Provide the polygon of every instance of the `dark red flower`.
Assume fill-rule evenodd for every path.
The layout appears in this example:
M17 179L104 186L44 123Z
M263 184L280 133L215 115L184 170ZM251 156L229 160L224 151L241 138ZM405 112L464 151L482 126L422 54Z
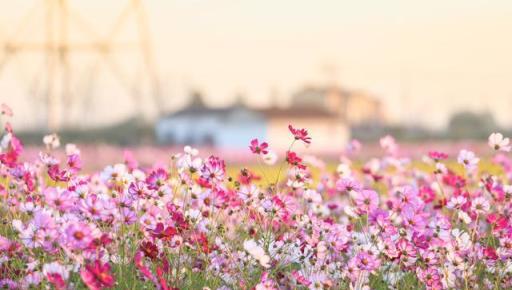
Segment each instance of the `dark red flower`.
M149 241L144 241L146 242L142 242L139 248L143 252L145 256L153 260L157 258L159 253L159 251L156 245L153 243Z
M86 265L81 269L80 274L82 280L87 287L92 290L97 290L109 288L114 286L115 280L111 272L110 264L106 263L102 265L98 259L94 262Z
M300 140L307 144L310 144L311 142L311 137L308 136L308 132L306 129L300 128L302 129L297 129L295 128L291 125L288 126L288 127L290 131L293 135L295 139L296 140Z
M162 223L158 223L156 226L156 227L152 232L152 236L156 238L167 240L170 240L177 232L175 228L171 226L165 227Z
M203 252L208 254L210 252L210 248L208 243L208 239L206 235L203 233L199 233L195 232L190 236L190 240L191 244L196 245L200 248Z
M268 143L266 142L259 143L258 139L254 139L251 141L251 145L249 147L252 153L257 154L267 154L268 152Z

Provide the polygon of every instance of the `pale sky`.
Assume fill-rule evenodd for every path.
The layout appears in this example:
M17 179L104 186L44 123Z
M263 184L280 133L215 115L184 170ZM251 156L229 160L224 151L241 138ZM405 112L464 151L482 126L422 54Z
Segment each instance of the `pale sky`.
M270 95L279 95L278 102L285 104L290 93L305 84L325 82L331 76L325 74L325 66L337 67L335 77L338 83L349 88L366 90L384 102L387 115L393 121L416 122L434 127L444 125L450 113L461 109L490 110L502 125L512 126L512 38L512 0L438 0L422 1L400 0L314 0L145 0L145 4L166 106L168 110L182 106L187 92L191 87L200 87L207 95L211 105L227 105L233 102L235 94L243 92L253 105L263 106L274 102ZM21 117L13 122L21 127L37 124L44 116L41 105L26 97L25 81L15 81L18 68L7 67L0 75L0 100L11 104ZM106 85L95 89L98 96L86 121L96 124L120 120L134 113L133 101L120 96L123 91ZM103 35L112 27L112 22L128 1L114 0L69 0L69 5ZM24 12L39 0L0 0L0 42L12 33ZM85 60L77 63L77 70L86 71ZM124 57L120 64L130 67L131 62ZM135 26L127 26L127 30L134 30ZM30 72L30 61L25 65ZM127 32L124 37L130 38L131 34Z

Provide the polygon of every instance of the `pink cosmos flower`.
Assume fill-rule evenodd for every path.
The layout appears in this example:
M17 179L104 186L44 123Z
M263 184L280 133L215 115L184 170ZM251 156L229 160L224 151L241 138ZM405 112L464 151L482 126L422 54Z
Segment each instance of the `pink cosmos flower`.
M365 213L369 213L376 209L378 207L379 201L379 197L377 193L373 190L362 190L359 192L354 192L354 200L356 205L360 212Z
M294 136L295 140L300 140L304 142L306 144L310 144L311 142L311 137L308 136L308 131L305 129L297 129L295 128L291 125L288 126L288 127L293 136Z
M82 162L79 154L70 154L72 155L68 155L68 158L67 163L71 172L75 173L81 170L82 166Z
M266 142L259 143L258 139L253 139L252 141L251 139L251 144L249 147L252 153L257 154L261 154L266 155L268 152L268 143Z
M81 269L80 274L82 280L90 290L99 290L114 287L115 280L111 272L110 266L107 262L102 265L100 261L97 260L94 262L86 265Z
M49 166L48 170L48 174L52 180L59 182L66 182L70 180L70 176L69 172L65 170L61 170L58 164L53 165Z
M76 201L73 196L69 191L60 189L61 188L50 187L45 190L44 193L46 203L51 206L60 211L64 212L70 209L75 206Z
M402 215L401 215L405 226L412 228L413 230L417 232L421 232L425 227L426 223L424 217L412 207L410 206L405 206L402 210Z
M66 228L65 232L66 236L65 239L67 243L71 248L76 249L83 249L89 246L93 239L92 230L89 225L83 222L71 222Z
M372 255L367 252L363 251L357 254L355 258L356 260L356 264L359 269L371 272L377 269L380 265L380 263L378 259L377 259Z
M0 153L0 162L11 168L15 167L17 161L19 156L20 156L23 151L23 147L22 142L12 133L10 133L6 136L9 136L8 141L7 150Z
M292 273L292 277L296 280L299 285L308 286L311 284L311 281L307 279L307 278L297 271L293 271Z
M395 140L392 136L388 135L379 140L380 145L387 153L391 155L395 155L396 154L398 150L398 146Z
M341 192L349 192L353 190L356 191L358 191L362 190L363 186L358 182L353 179L349 178L342 178L336 182L336 189Z
M438 162L442 160L444 160L448 158L448 155L445 153L437 151L430 151L428 154L429 157L435 161Z
M416 261L417 257L417 251L414 245L408 241L404 239L400 239L396 245L397 250L399 255L399 259L405 266L409 266L413 265Z
M277 284L274 280L270 278L270 276L268 272L263 272L259 283L255 286L255 290L276 290L278 289L278 285Z
M78 207L85 215L90 217L96 220L99 220L108 215L105 204L106 206L107 202L100 198L95 194L88 194L85 199L81 199Z
M11 117L13 116L13 112L11 108L7 105L4 103L3 102L0 106L0 112L1 114L6 116Z
M347 153L356 153L360 151L362 147L361 142L360 143L357 139L353 139L347 144L346 149Z
M62 290L66 289L67 283L69 276L69 269L57 262L51 262L53 263L44 264L42 272L46 277L51 284L58 290Z
M128 188L128 192L133 199L138 199L146 197L148 195L149 191L147 187L145 182L140 181L131 182ZM156 185L156 182L153 183Z
M15 245L13 242L6 238L0 235L0 250L1 252L5 252L11 249L12 246Z
M146 179L147 186L151 189L156 190L160 188L160 186L164 185L166 181L168 178L168 174L166 170L162 168L159 168L154 171L152 171Z
M428 267L430 268L424 269L426 270L418 269L418 277L425 285L427 289L443 289L441 281L441 276L437 269L433 267Z
M286 159L287 163L291 165L291 166L295 166L303 169L305 166L302 162L303 160L295 152L291 151L287 151L286 155Z
M201 177L205 179L206 180L216 182L220 182L223 180L225 172L225 165L224 161L219 158L215 156L210 156L205 162L202 167L201 170Z
M128 150L124 150L123 155L125 165L127 166L130 171L132 171L137 168L138 168L139 165L132 151Z

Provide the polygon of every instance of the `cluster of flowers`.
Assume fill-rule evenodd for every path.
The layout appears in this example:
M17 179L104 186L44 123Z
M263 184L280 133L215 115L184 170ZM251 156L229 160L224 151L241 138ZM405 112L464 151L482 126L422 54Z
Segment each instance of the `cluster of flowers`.
M70 143L66 147L66 159L63 163L55 157L60 143L56 135L45 136L46 149L34 162L20 162L23 146L7 122L0 153L0 270L0 287L15 289L39 288L72 289L86 286L90 289L140 289L146 287L161 289L303 289L443 289L464 288L499 289L512 287L512 222L510 218L512 191L512 160L505 154L510 150L509 139L497 134L490 135L489 146L496 151L489 170L479 170L479 159L470 151L462 150L456 159L460 165L452 165L445 153L433 151L428 153L424 161L431 165L422 170L400 154L399 147L391 136L380 139L384 154L359 165L354 161L362 145L354 140L343 153L338 168L331 173L320 160L293 152L294 145L308 144L312 141L307 131L290 126L291 145L283 161L279 162L267 143L254 139L249 145L250 152L279 171L275 176L244 168L235 176L229 177L223 160L214 156L201 158L195 149L186 146L183 153L173 155L165 167L141 168L129 154L124 162L90 174L81 173L80 150ZM2 107L3 116L10 116L10 111Z

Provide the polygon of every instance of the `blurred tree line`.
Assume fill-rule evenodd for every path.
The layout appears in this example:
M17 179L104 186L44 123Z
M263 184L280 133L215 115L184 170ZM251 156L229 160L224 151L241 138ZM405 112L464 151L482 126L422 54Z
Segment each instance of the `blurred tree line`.
M392 125L394 126L375 124L365 124L360 126L356 126L351 128L352 137L364 141L374 141L387 134L394 136L398 140L412 141L433 140L460 140L464 139L483 140L487 139L490 133L498 131L511 136L512 130L499 127L495 121L493 116L490 112L479 113L468 111L461 111L452 115L445 129L439 130L433 130L417 125Z
M453 114L444 130L433 130L417 125L385 125L377 123L364 124L351 127L351 131L352 137L362 141L375 141L385 135L389 134L402 141L443 140L456 140L467 139L484 140L488 137L490 133L499 131L506 135L512 135L512 130L499 127L495 121L492 114L488 112L478 113L467 111L464 111ZM81 143L102 143L120 145L122 146L156 144L154 125L138 118L132 118L123 122L109 126L92 129L65 129L58 132L60 137L63 142ZM22 132L17 132L25 144L32 144L41 145L43 136L51 132L33 131L26 131Z
M153 144L155 139L154 125L137 118L132 118L123 122L109 126L99 128L87 129L64 129L58 132L57 132L62 142L79 143L100 143L120 145L122 146L135 145ZM33 131L16 132L25 144L33 144L38 145L42 144L42 137L51 132Z

